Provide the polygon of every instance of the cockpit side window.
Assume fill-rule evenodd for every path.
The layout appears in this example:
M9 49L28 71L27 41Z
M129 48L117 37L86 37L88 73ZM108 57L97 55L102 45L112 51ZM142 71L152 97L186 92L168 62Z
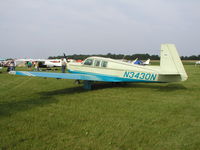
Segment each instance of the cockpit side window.
M102 67L107 67L108 62L106 61L102 61L101 66Z
M100 66L100 62L102 61L99 60L95 60L94 62L94 66L97 67L99 67Z
M84 65L92 65L93 63L93 59L87 59L84 63Z

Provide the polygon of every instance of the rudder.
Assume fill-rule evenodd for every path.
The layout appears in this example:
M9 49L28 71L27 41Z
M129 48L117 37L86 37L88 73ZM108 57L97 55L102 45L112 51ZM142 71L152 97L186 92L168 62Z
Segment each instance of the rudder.
M162 73L171 74L180 74L181 76L181 80L183 81L187 80L188 77L181 60L178 53L175 45L173 44L162 44L161 47L161 56L160 65Z

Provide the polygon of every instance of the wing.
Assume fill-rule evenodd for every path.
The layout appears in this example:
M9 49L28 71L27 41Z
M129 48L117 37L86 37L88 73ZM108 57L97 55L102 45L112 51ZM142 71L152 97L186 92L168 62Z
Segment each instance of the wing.
M37 72L21 71L11 71L8 73L12 74L26 76L44 77L51 78L55 78L68 79L83 80L99 81L100 81L102 80L96 77L97 76L90 75L80 74L64 73L55 73L41 72Z
M112 76L98 75L89 75L83 74L67 73L57 73L41 72L37 72L21 71L11 71L8 73L12 74L26 76L44 77L50 78L54 78L69 79L81 80L96 81L113 82L122 82L121 78L117 78Z

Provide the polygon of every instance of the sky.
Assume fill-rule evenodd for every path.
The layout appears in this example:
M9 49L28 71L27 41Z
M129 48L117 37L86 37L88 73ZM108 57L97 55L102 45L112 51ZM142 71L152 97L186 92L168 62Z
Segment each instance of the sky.
M171 43L175 44L181 56L200 55L200 0L0 0L0 58L48 58L48 56L55 56L62 55L64 51L67 55L76 54L105 54L109 53L122 54L127 54L146 53L160 55L160 45L164 43Z

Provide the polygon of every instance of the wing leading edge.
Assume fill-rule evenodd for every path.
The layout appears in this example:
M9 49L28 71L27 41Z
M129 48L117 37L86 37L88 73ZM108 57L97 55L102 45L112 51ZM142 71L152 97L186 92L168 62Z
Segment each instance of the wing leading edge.
M55 78L68 79L83 80L98 81L102 81L102 79L97 77L98 76L89 75L81 74L65 73L55 73L41 72L37 72L21 71L11 71L8 73L12 74L26 76L44 77L51 78Z

